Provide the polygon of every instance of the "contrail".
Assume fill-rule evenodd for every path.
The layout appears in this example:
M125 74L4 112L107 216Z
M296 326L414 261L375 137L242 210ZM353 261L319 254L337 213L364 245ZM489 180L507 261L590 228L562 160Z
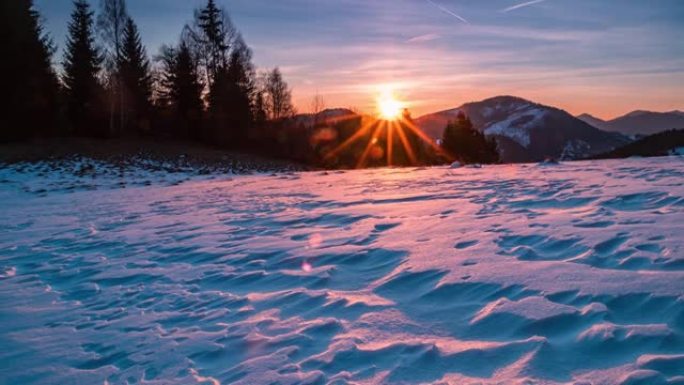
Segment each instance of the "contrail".
M529 6L547 1L545 0L533 0L522 3L503 9L501 12L508 12Z
M425 0L429 3L436 7L443 12L452 16L463 22L463 23L470 24L467 20L459 15L439 4L432 0Z

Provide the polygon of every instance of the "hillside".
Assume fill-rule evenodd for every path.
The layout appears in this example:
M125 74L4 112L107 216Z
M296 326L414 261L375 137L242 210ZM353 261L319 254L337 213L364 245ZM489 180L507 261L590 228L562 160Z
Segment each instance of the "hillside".
M576 159L608 151L629 142L628 138L618 134L604 132L576 118L560 109L535 103L521 98L510 96L500 96L478 102L464 104L460 107L423 116L415 121L431 138L440 138L447 123L452 120L462 111L470 117L476 129L497 140L504 162L515 162L538 161L547 158Z
M666 156L679 151L684 147L684 129L678 130L671 130L649 136L641 139L609 152L592 157L593 159L625 158L635 156L649 157L660 156Z

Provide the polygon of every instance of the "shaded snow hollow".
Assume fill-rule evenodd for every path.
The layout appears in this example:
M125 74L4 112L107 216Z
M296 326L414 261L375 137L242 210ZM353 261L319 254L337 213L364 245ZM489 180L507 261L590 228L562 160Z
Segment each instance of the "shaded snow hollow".
M464 168L390 169L320 173L294 173L199 180L191 175L179 186L153 180L149 186L91 191L68 190L68 176L56 184L40 184L41 179L27 171L3 170L0 194L0 384L318 384L329 383L578 384L671 384L684 382L684 161L670 158Z

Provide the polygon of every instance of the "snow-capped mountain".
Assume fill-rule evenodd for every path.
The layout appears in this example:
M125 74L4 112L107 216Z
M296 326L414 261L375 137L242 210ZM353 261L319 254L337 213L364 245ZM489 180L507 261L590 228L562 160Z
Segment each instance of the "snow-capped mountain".
M469 117L477 129L496 139L504 162L538 161L548 157L567 159L577 159L607 151L627 143L630 140L622 135L602 131L560 109L539 104L521 98L510 96L500 96L478 102L468 103L458 108L435 113L418 118L417 123L427 134L434 138L440 138L447 123L455 118L461 110Z
M673 129L677 129L684 128L684 112L680 111L660 112L637 110L623 116L608 121L597 118L587 114L581 114L578 118L595 127L605 131L621 133L627 135L650 135Z

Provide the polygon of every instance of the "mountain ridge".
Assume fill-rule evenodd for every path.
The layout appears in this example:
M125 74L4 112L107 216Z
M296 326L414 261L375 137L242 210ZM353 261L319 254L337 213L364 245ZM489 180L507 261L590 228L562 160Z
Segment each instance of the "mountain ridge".
M643 110L636 110L610 120L604 120L585 113L577 116L577 118L602 130L609 132L617 132L626 135L632 136L637 135L641 136L650 135L670 130L684 127L684 112L677 110L666 112L658 112Z
M630 140L622 135L602 131L559 108L538 103L515 96L500 95L477 102L465 103L459 107L421 116L415 120L419 127L430 137L439 139L447 123L455 118L459 112L464 112L472 120L474 127L497 141L504 162L514 162L537 161L547 158L576 159L608 151L627 143Z

